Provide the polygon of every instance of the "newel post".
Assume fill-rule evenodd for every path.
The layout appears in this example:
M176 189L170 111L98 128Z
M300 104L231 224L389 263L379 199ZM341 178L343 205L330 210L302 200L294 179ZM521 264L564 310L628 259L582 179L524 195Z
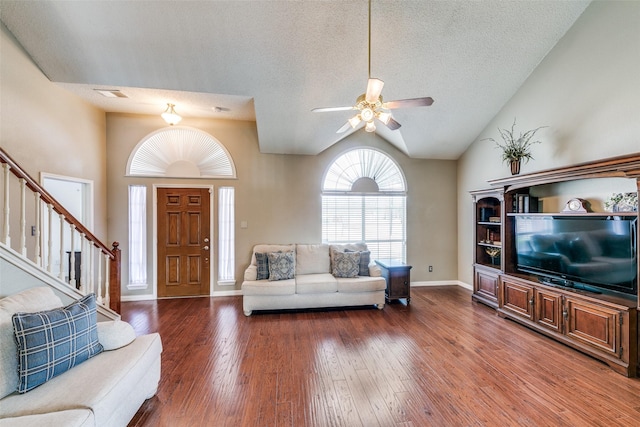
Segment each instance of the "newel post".
M114 242L112 250L113 258L110 263L110 267L109 276L110 280L109 287L109 307L118 313L121 311L121 251L119 248L119 242Z

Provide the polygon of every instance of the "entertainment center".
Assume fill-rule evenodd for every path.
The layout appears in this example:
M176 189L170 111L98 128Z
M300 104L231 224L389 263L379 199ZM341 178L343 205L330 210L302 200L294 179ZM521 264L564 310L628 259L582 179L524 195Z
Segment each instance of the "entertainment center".
M500 316L513 320L605 362L616 372L632 377L640 373L639 306L638 278L640 274L638 249L640 214L637 210L632 212L605 212L603 208L596 208L597 212L589 212L591 203L578 197L582 194L572 194L563 210L553 206L552 199L565 196L548 193L567 184L591 183L593 178L606 185L613 179L622 179L636 192L640 192L640 153L489 181L491 189L471 191L474 205L474 283L473 300L494 307ZM608 193L620 192L614 185Z

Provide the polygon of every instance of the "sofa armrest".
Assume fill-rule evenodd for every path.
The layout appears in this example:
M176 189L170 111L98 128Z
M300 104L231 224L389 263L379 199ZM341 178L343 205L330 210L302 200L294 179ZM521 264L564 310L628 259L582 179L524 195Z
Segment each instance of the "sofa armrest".
M244 275L244 280L247 281L253 281L257 280L257 266L255 265L249 265L249 267L245 270Z
M380 277L382 276L382 272L380 268L377 264L373 263L369 265L369 273L371 277Z

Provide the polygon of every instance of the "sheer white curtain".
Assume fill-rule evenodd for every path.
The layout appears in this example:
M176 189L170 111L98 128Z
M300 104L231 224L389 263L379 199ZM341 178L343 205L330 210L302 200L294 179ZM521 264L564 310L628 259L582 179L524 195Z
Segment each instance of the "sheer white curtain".
M218 203L219 233L219 249L218 254L219 258L218 265L218 284L235 284L235 231L234 208L234 187L220 187L218 191L219 197Z
M129 259L129 288L147 288L147 255L146 190L146 186L138 185L131 185L129 188L129 243L128 247Z

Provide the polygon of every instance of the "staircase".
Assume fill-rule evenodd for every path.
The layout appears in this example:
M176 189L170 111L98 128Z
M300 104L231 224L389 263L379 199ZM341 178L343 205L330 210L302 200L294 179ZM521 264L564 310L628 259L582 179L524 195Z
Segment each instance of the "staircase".
M118 319L120 310L120 251L115 241L110 249L98 239L16 163L4 150L0 147L0 185L1 216L0 229L0 297L34 286L50 286L65 300L75 300L94 292L98 303L98 316L107 319ZM32 228L26 224L35 224Z

